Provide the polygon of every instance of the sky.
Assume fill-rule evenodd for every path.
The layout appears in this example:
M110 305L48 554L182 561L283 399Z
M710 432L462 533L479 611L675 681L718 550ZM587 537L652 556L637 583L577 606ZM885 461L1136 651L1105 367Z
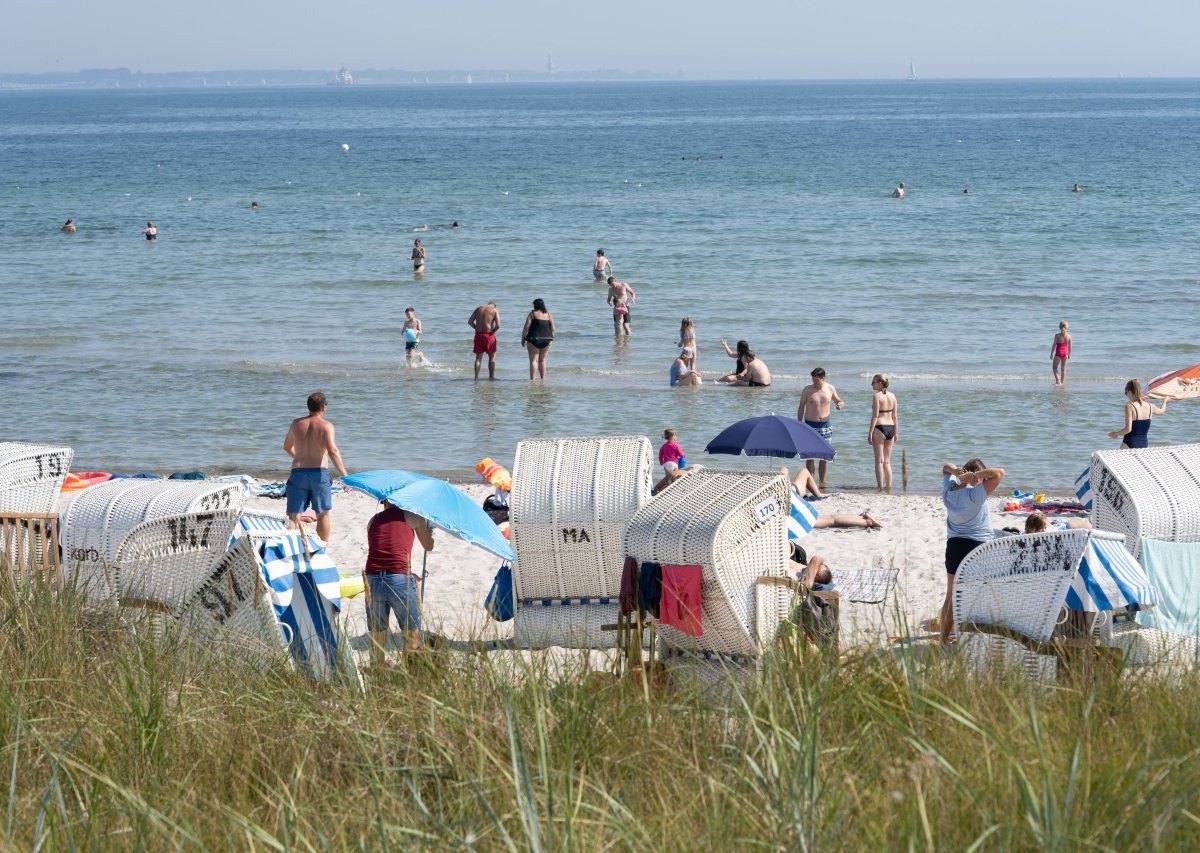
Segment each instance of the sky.
M1200 76L1200 0L838 0L689 0L434 0L418 4L401 0L165 0L56 0L52 2L7 0L0 29L0 72L39 72L118 67L150 72L231 69L335 69L343 63L352 68L540 70L551 53L557 68L566 71L610 69L682 72L690 79L896 78L906 74L911 61L921 77L1033 77Z

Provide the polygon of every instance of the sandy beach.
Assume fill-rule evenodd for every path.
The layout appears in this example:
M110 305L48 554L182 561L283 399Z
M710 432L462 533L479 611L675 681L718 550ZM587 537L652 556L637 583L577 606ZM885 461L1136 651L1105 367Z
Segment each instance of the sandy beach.
M836 577L837 569L899 569L898 583L893 601L886 605L848 604L842 609L842 644L879 645L906 624L914 634L921 621L936 616L944 594L945 513L939 497L931 495L886 495L857 492L835 493L817 504L821 514L858 514L866 510L884 526L881 530L824 528L813 531L801 543L809 554L820 554L829 562ZM512 622L496 623L482 607L500 560L480 549L444 533L437 533L434 552L424 556L419 545L414 545L413 562L418 565L425 556L428 572L425 590L425 617L427 630L455 640L506 638L512 636ZM366 559L366 526L379 505L373 498L354 490L334 495L333 527L329 551L342 572L361 569ZM359 596L343 601L343 625L354 647L361 652L366 649L365 598ZM249 500L245 508L281 514L284 501L258 497ZM478 504L491 489L483 484L460 486ZM1022 520L991 513L994 527L1020 526Z

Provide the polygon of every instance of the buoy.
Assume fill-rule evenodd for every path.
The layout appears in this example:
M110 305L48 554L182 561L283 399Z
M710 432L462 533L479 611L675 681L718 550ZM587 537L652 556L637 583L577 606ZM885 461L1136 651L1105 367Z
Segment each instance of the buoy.
M344 152L349 152L350 148L349 144L344 143L340 146Z
M512 485L512 480L510 472L490 458L485 457L476 464L475 469L482 477L486 481L495 487L507 491L511 491Z

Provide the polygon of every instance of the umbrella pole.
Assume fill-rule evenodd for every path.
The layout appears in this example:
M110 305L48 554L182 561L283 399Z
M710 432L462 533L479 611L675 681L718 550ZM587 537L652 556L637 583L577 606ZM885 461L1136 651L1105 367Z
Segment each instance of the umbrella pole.
M422 569L419 594L419 605L423 611L425 583L427 572L426 564L427 560L427 552L423 551L422 560Z

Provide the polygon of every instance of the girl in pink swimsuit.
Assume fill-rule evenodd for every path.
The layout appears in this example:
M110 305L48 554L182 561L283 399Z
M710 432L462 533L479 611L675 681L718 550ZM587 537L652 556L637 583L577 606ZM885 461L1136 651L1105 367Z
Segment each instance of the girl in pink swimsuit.
M1059 323L1059 331L1054 337L1051 354L1052 360L1052 370L1056 386L1065 384L1066 364L1071 355L1072 345L1072 338L1068 331L1068 322L1064 320Z

